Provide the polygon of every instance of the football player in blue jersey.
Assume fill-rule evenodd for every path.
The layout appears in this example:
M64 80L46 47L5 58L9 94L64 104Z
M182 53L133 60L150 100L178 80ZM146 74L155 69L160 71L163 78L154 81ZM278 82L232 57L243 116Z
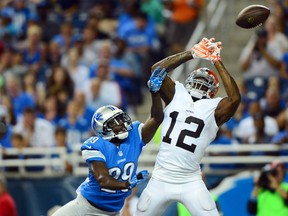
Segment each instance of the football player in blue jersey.
M152 70L159 67L164 68L169 72L181 64L189 60L197 58L210 60L217 70L222 80L227 96L228 97L215 97L219 86L219 81L216 74L211 70L207 68L200 68L191 72L186 80L185 85L177 81L173 81L165 72L161 78L152 73L148 84L151 92L159 92L161 97L165 103L164 116L163 122L161 128L161 140L160 149L157 156L152 176L147 186L142 193L137 204L137 216L160 216L162 213L171 203L176 201L182 203L188 210L191 215L198 216L219 216L215 203L212 198L203 181L201 175L200 163L208 146L215 138L220 126L231 118L235 112L240 102L241 97L236 83L224 66L220 58L221 42L214 42L214 38L209 39L203 38L198 44L194 45L191 49L168 57L158 62L152 66Z
M76 198L65 205L53 214L53 216L81 216L85 215L98 216L119 216L125 200L131 193L131 189L148 178L149 174L147 170L137 172L138 159L144 145L148 143L153 137L163 119L163 111L162 102L159 93L151 93L152 99L151 113L149 118L144 124L138 121L132 122L129 116L119 108L111 105L104 106L98 109L94 114L92 118L91 126L96 135L90 138L84 142L81 148L83 158L87 163L89 170L89 175L77 190L78 194ZM161 74L165 73L165 69L160 71L158 67L154 72L156 74Z

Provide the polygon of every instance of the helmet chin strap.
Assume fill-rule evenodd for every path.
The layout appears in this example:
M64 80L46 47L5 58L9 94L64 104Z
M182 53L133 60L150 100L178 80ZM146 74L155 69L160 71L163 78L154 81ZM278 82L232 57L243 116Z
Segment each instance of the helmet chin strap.
M197 100L201 99L206 98L208 97L204 95L202 91L196 89L192 89L191 91L190 89L190 95L194 98L199 99Z
M117 134L116 137L121 140L126 139L128 136L128 131L120 134Z

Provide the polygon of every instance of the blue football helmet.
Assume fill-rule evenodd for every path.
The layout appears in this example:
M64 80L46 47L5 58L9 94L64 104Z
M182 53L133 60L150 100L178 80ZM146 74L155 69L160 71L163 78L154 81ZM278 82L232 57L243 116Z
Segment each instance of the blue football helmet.
M110 105L106 105L101 107L97 109L92 118L91 122L91 126L95 134L102 137L106 140L110 140L114 138L123 139L127 138L128 136L128 131L131 130L132 126L131 118L123 111L120 109L114 106ZM121 131L117 133L114 132L113 129L116 126L121 124L124 123L125 129L126 127L125 131Z

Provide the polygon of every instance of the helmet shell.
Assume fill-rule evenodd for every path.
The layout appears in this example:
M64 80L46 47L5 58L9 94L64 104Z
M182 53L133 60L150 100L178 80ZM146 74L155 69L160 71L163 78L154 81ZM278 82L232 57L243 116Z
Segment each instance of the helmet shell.
M189 75L185 82L185 87L190 95L193 97L200 99L207 98L212 98L217 94L219 87L219 81L217 75L211 70L207 68L199 68L199 69L192 71Z
M107 126L107 122L120 115L123 115L123 120L127 131L131 129L131 127L130 129L132 123L130 117L122 110L112 105L105 105L107 106L103 106L96 110L92 118L91 123L91 127L95 134L104 138L105 139L109 140L116 137L123 139L127 137L126 135L120 134L115 134L112 129ZM128 136L128 131L127 134Z

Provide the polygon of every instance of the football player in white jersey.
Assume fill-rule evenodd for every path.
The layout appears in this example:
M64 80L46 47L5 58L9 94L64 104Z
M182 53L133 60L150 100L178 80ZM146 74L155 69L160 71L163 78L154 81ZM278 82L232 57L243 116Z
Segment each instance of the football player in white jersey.
M152 74L148 83L151 92L159 92L161 97L165 103L164 114L164 118L161 130L161 142L152 176L147 186L141 194L137 207L137 216L160 216L172 202L180 202L188 209L191 215L196 216L219 216L215 203L211 197L201 177L200 163L206 148L214 139L220 126L231 118L235 112L240 102L241 98L237 85L224 66L221 60L220 51L222 49L221 42L214 42L214 38L209 39L203 38L200 42L192 47L191 50L182 52L168 57L158 62L152 66L152 71L156 68L162 69L164 68L169 72L185 62L194 58L199 58L209 60L214 64L222 80L227 96L223 98L219 97L215 97L219 87L218 79L215 73L211 70L207 68L200 68L190 73L187 79L185 85L171 79L166 72L157 75Z
M120 109L111 105L104 106L97 109L92 118L91 125L95 135L86 140L81 147L82 155L88 166L89 174L87 178L79 187L77 191L78 195L75 199L65 205L54 213L53 216L82 216L86 215L97 216L120 216L120 211L124 204L125 199L131 194L131 189L148 178L149 173L145 170L136 174L139 157L143 147L147 143L151 140L162 121L164 116L161 99L158 93L152 93L152 101L151 114L147 121L143 124L138 121L131 122L130 117ZM160 71L159 68L154 71L156 77L158 73L164 73L165 69Z

